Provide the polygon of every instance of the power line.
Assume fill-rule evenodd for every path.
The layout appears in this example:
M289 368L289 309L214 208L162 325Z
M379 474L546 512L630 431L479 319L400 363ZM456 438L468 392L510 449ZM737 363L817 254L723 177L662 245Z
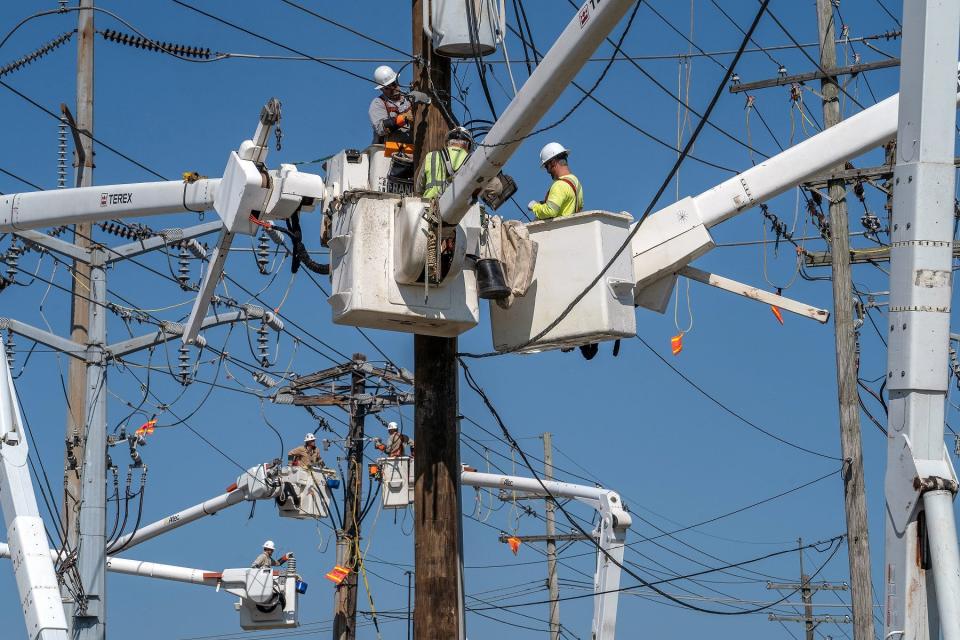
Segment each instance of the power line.
M392 51L400 54L406 57L405 62L409 62L414 59L408 52L359 31L325 16L315 12L299 4L290 0L280 0L281 2L310 15L326 23L330 24L348 32L358 36L363 39L386 48Z
M802 446L780 437L749 420L726 405L702 388L667 360L638 334L637 339L662 362L702 395L718 406L726 412L748 426L773 439L799 451L830 460L841 461L840 458L819 452Z
M172 2L185 8L205 16L215 21L247 34L253 37L296 54L303 56L313 61L325 66L342 72L348 75L359 79L371 84L376 84L373 80L367 77L353 72L345 68L315 57L281 43L273 39L246 28L180 0L171 0Z

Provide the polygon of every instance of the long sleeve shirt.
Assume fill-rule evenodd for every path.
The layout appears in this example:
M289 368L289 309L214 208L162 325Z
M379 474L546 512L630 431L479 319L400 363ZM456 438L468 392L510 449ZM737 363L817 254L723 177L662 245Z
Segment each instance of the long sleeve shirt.
M394 100L381 95L374 98L371 102L368 110L368 114L373 132L373 143L382 143L388 139L395 139L402 142L408 142L411 135L411 127L409 122L398 128L388 123L395 120L396 116L408 112L412 109L412 105L407 96L401 94L398 98Z
M323 462L320 456L318 448L309 448L305 446L299 446L288 452L288 459L291 463L302 467L319 466L323 466Z
M285 557L278 561L273 558L265 552L263 552L257 556L252 565L252 568L262 568L278 566L282 564L286 561Z
M575 175L569 174L554 181L551 186L544 202L534 205L532 210L538 219L549 219L557 217L568 216L581 211L583 207L583 191L581 183Z

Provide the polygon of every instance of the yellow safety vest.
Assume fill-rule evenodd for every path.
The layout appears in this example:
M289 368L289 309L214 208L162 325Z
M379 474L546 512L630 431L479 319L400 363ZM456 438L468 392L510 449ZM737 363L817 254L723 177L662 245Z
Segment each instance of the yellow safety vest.
M575 175L569 174L554 181L551 186L543 203L534 205L533 211L538 219L547 219L572 215L583 210L583 192L581 183Z
M443 151L435 151L428 153L424 163L424 185L423 198L435 198L442 194L452 177L452 173L458 170L467 158L467 151L459 147L450 146L445 149L446 157ZM452 172L448 175L448 162Z

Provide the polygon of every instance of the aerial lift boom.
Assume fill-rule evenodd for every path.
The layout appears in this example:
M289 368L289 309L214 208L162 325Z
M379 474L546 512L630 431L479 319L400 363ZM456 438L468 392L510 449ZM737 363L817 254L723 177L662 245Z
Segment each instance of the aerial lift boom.
M2 365L0 369L0 504L7 530L7 538L28 635L33 640L66 640L68 628L44 524L40 515L27 463L28 447L19 404L7 361L1 357Z
M468 471L463 471L461 478L462 484L479 488L498 489L545 497L574 499L595 509L601 515L593 536L597 545L597 562L594 580L594 613L591 639L596 640L614 640L615 636L621 566L623 562L626 533L632 522L632 518L626 510L619 495L614 491L600 488L554 481Z

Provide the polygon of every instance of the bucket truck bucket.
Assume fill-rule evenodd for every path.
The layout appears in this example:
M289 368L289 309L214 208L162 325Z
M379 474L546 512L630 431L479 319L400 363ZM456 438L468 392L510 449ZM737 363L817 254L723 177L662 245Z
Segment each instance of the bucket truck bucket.
M322 470L295 466L287 466L282 468L278 476L280 488L276 499L280 516L301 519L321 519L327 517L331 500L330 490L327 485L327 479Z
M295 560L290 560L286 569L279 572L271 568L227 569L220 574L220 586L226 591L241 598L235 604L235 608L239 611L241 628L247 631L292 628L299 627L298 591Z
M617 257L601 279L559 324L534 343L529 341L551 324L610 261L619 247L627 240L632 220L630 214L601 211L589 211L565 217L533 222L527 225L531 239L538 244L538 250L532 283L525 296L515 298L507 310L492 302L490 306L494 348L499 351L523 350L531 352L582 345L632 336L637 332L634 308L634 277L630 247Z
M479 322L479 309L475 273L462 268L468 253L475 254L479 235L479 207L475 205L457 226L443 226L440 248L433 247L421 230L423 218L430 210L432 201L382 192L365 191L345 194L341 199L339 208L331 212L331 238L329 242L331 266L332 294L328 300L333 310L333 322L339 324L454 338ZM424 284L424 258L430 250L437 250L444 272L439 283Z
M494 0L473 0L469 2L462 0L433 0L424 4L424 31L432 40L434 50L439 54L447 57L466 58L484 56L495 52L500 36L500 18L498 14L498 3Z
M376 461L380 471L382 507L386 509L397 509L406 507L414 502L414 476L413 457L402 456L398 457L381 458Z

